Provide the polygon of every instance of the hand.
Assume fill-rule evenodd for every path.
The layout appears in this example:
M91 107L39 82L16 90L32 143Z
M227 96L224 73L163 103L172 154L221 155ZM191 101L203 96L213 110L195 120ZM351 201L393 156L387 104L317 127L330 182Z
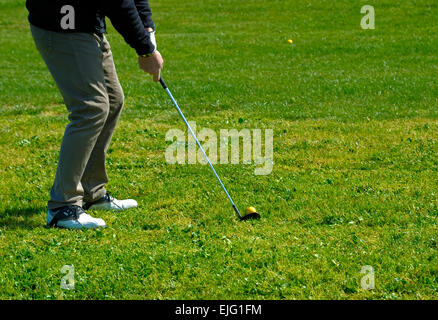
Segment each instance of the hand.
M143 57L139 56L138 60L140 69L141 69L150 74L153 75L153 80L154 82L158 82L160 78L161 71L163 67L164 62L161 55L158 51L155 51L155 52L152 56L148 57Z

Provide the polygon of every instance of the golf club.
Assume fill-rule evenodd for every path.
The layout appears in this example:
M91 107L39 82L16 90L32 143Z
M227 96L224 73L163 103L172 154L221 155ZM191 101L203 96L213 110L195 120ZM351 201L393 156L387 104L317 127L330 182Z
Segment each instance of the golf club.
M208 163L213 172L226 194L232 205L234 210L237 214L238 218L241 220L258 219L260 218L260 214L256 212L250 212L243 216L242 216L224 185L213 166L201 145L195 134L191 128L185 117L163 79L161 76L159 81L163 88L167 93L172 101L179 114L185 123L189 131L199 147Z

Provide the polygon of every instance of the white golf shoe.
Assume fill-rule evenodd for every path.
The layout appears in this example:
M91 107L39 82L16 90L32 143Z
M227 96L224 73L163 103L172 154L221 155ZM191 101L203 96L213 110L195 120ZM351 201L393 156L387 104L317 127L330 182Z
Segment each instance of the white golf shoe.
M74 205L66 206L52 210L48 209L47 214L47 225L50 227L56 227L70 229L83 229L81 228L91 229L103 227L106 227L105 221L99 218L95 218L91 216L84 211L82 207Z
M106 210L119 211L137 207L137 201L136 201L132 199L120 200L116 199L113 197L108 193L106 193L106 195L100 199L92 203L85 203L82 207L86 210L92 209L93 210Z

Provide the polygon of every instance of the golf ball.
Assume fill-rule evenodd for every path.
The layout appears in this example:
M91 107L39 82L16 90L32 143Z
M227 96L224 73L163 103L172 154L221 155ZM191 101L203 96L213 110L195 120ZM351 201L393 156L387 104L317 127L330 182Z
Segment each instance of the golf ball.
M251 206L252 207L248 207L246 210L246 214L255 213L256 211L256 209L255 208Z
M286 41L290 44L294 43L293 42L293 41L294 40L290 39Z

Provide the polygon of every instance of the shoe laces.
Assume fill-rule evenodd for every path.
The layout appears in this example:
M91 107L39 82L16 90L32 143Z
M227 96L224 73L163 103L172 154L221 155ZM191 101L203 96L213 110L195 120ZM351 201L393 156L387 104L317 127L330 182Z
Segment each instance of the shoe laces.
M107 192L104 197L105 200L108 201L113 202L114 198L114 196L113 198L109 192Z
M108 192L107 192L104 197L105 199L106 200L112 203L116 206L121 209L124 209L114 201L116 199Z
M85 212L82 207L75 205L70 205L72 206L67 206L64 210L65 213L70 216L70 215L75 217L77 220L81 214Z
M58 210L54 211L54 215L51 220L49 224L49 226L57 226L58 221L69 220L78 220L80 215L85 213L85 211L80 206L74 205L70 205L59 208Z

